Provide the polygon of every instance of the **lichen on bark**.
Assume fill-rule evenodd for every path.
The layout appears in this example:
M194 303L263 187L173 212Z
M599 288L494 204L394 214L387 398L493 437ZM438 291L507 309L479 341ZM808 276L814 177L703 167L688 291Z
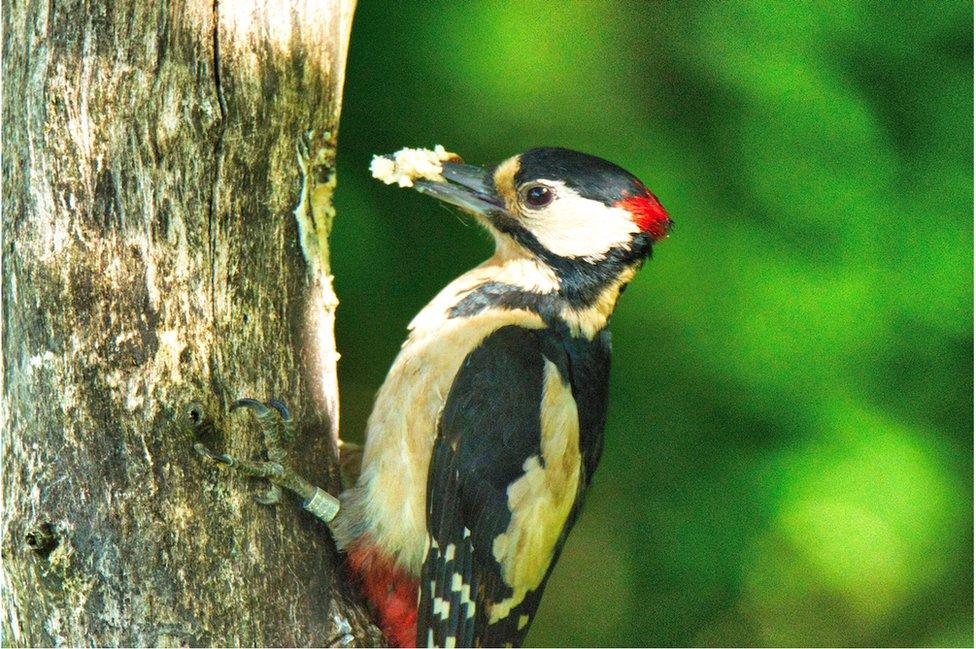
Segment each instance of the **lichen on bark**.
M262 441L247 416L226 414L229 403L240 396L284 398L298 419L293 464L316 484L336 490L337 391L331 323L335 307L326 246L316 268L305 261L293 212L304 192L315 198L317 242L327 238L338 115L353 0L270 2L40 2L3 2L3 60L2 351L2 578L2 645L271 645L376 644L379 635L338 574L336 553L325 526L290 503L267 509L252 502L257 486L202 464L193 453L194 431L182 423L190 403L199 402L226 451L245 457L259 456ZM294 148L309 131L310 174L303 178Z

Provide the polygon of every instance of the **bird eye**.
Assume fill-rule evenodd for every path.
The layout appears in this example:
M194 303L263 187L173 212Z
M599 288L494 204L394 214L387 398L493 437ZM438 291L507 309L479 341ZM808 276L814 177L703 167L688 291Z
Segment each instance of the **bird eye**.
M553 201L554 193L550 188L543 185L532 185L523 190L523 202L529 207L538 209L544 207Z

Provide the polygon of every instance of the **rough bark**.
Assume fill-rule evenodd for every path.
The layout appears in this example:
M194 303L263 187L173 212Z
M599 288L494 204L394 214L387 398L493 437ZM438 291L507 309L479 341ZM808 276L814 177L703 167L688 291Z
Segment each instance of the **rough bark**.
M326 527L288 500L272 509L251 500L263 487L203 464L191 448L200 428L188 425L189 404L198 401L215 432L207 442L237 456L259 457L262 439L247 414L228 415L228 404L240 396L284 398L295 414L299 433L290 447L292 464L318 485L336 491L337 392L332 321L334 306L325 240L331 223L334 149L353 0L290 1L6 0L3 4L2 407L3 515L1 600L3 645L272 645L375 644L379 637L337 573L336 554ZM307 177L296 162L296 142L311 129Z

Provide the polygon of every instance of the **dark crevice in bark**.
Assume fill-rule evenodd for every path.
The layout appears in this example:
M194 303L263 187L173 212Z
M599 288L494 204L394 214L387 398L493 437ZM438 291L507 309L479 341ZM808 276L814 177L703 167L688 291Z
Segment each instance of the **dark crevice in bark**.
M212 183L211 200L208 222L208 229L211 258L210 288L211 292L211 315L215 333L219 335L216 308L217 240L219 223L218 202L222 181L224 157L224 143L227 126L227 103L224 95L221 72L220 33L220 11L219 0L214 0L212 11L212 61L214 86L220 112L220 117L214 149L214 178ZM216 371L217 367L211 366L211 372Z

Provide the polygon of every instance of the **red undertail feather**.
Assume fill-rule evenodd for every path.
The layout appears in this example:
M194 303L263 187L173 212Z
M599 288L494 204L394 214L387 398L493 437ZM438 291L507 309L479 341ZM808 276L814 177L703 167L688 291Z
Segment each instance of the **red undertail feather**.
M346 561L351 571L359 577L363 595L374 608L381 629L389 642L398 647L414 647L416 643L417 610L419 589L418 582L412 575L396 565L393 559L374 546L368 537L362 537L348 548Z

